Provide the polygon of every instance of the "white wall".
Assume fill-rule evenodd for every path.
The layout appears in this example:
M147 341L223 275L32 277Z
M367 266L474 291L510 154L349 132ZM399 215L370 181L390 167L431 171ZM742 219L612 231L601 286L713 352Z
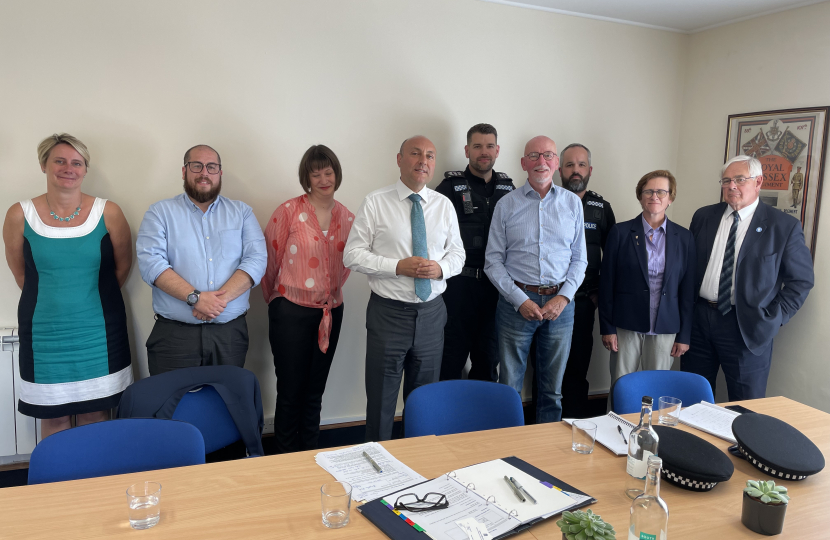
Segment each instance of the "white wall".
M716 183L723 160L728 115L776 109L830 105L830 34L826 31L830 20L830 3L823 3L715 29L690 36L686 89L681 126L678 165L678 180L681 186L673 217L681 224L688 224L696 208L719 201ZM775 338L767 396L784 395L830 413L830 364L825 332L830 324L830 314L825 307L830 299L830 290L826 279L830 253L827 248L830 237L830 209L825 202L819 217L815 262L816 285L803 307ZM718 395L722 398L723 383L722 377Z
M355 212L366 193L396 180L395 154L402 139L418 132L429 136L438 147L438 171L464 167L464 135L471 125L485 120L500 130L501 157L496 167L523 184L519 161L526 139L547 133L561 145L581 141L594 151L594 178L590 185L611 201L619 219L628 219L640 211L632 190L644 171L676 166L688 36L469 0L240 1L138 1L6 1L0 21L0 156L0 208L44 192L44 181L36 160L36 144L50 133L66 131L80 137L92 151L92 165L84 186L86 192L111 199L121 205L135 235L148 205L181 192L180 166L185 149L203 142L216 147L224 159L224 195L249 203L262 224L281 201L300 193L296 169L302 153L312 143L326 143L341 157L345 178L337 198ZM364 313L369 291L364 276L352 275L345 289L346 318L322 409L325 422L363 417L365 404L363 377L365 338ZM274 414L275 380L268 342L266 306L257 287L248 318L251 340L247 364L260 378L266 415ZM134 268L124 289L136 374L147 375L145 342L153 324L150 290ZM0 324L14 324L19 292L9 271L0 270ZM592 375L594 389L608 388L607 353L597 346ZM719 111L714 128L718 141L723 128Z

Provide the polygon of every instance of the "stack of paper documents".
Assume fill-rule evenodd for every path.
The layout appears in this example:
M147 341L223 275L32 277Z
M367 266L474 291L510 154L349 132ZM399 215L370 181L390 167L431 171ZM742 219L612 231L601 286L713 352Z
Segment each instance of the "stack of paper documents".
M352 498L356 501L365 501L372 500L387 494L427 480L394 457L381 445L375 442L372 442L339 450L318 453L315 457L316 463L334 476L336 480L347 482L352 485ZM383 472L378 472L363 454L365 451L381 468Z

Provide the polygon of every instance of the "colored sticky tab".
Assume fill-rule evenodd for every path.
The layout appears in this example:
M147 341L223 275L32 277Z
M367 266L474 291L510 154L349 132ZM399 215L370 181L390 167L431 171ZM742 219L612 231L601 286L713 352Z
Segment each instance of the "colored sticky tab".
M405 520L408 525L413 526L415 525L414 522L410 521L412 520L407 518Z
M424 529L418 525L413 523L413 528L414 528L419 532L425 532L425 529Z
M549 483L550 482L541 481L540 484L550 489L556 489L560 491L562 490L558 488Z

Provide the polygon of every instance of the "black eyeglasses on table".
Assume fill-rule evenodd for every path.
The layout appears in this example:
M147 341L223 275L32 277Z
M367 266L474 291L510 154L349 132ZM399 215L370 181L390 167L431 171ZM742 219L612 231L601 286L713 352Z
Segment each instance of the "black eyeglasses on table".
M396 500L394 507L395 510L402 510L412 512L421 512L448 508L449 503L445 495L438 493L431 492L426 494L422 497L418 497L415 493L401 494Z

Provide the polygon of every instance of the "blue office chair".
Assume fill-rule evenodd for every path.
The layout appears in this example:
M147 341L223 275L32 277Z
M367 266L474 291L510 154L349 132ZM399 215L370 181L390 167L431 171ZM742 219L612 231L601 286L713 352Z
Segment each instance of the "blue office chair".
M204 439L198 429L188 423L171 420L151 419L119 419L85 425L52 434L41 441L32 452L29 467L28 484L34 484L72 480L200 464L205 463Z
M429 435L441 435L519 426L525 425L521 399L518 393L512 388L504 384L474 380L449 380L421 386L411 392L405 404L404 417L405 438Z
M711 386L707 379L697 374L687 372L668 370L646 370L627 374L619 378L615 383L611 391L612 399L612 410L619 414L626 414L640 411L642 407L642 397L647 395L653 397L655 409L657 406L657 400L662 396L671 396L681 399L683 407L704 401L714 404L714 397Z
M210 453L225 447L241 439L242 437L222 398L212 386L204 386L195 390L185 393L179 402L173 414L172 419L189 423L198 428L204 439L206 453Z

